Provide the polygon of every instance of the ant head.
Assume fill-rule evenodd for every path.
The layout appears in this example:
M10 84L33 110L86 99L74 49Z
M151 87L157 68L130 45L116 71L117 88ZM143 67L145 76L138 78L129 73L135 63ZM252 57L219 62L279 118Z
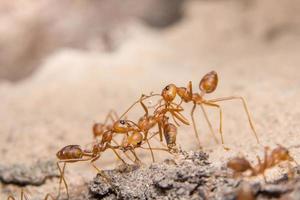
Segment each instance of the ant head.
M113 126L113 131L117 133L124 133L129 131L130 125L128 121L126 120L118 120L120 121L116 121Z
M218 76L216 72L214 71L210 71L212 72L207 73L202 79L199 84L199 88L202 92L206 93L210 93L214 91L216 89L218 82Z
M289 152L290 151L286 148L282 146L279 146L272 151L272 156L277 160L285 161L286 160L292 161L294 159L290 156Z
M248 160L245 159L247 158L241 157L237 157L233 158L227 162L227 167L237 172L246 172L244 171L248 170L252 168L251 165Z
M168 85L163 89L161 94L163 98L166 102L170 102L174 100L176 96L177 92L177 88L174 84L170 84Z

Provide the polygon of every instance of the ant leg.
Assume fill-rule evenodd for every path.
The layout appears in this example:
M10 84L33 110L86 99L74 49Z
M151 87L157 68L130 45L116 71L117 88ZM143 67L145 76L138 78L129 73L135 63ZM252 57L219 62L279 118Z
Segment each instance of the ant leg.
M215 133L212 126L210 120L209 122L208 116L202 104L200 104L201 109L208 125L210 129L210 131L214 139L217 144L219 143L215 135Z
M295 171L294 171L290 162L288 162L288 178L290 179L294 178L295 175Z
M112 122L116 122L115 121L113 117L113 114L116 114L114 110L112 108L108 113L105 118L104 122L105 126L110 118Z
M244 98L240 96L232 96L228 97L220 98L209 100L209 102L217 102L230 100L239 99L242 101L244 109L247 115L248 119L248 121L253 132L257 141L257 143L260 143L255 129L252 121L250 115L246 102Z
M152 148L152 150L165 151L172 155L174 155L168 150L170 149L160 148ZM140 148L142 149L149 150L149 148L141 147Z
M23 200L23 197L25 200L29 200L27 196L24 192L23 187L21 190L21 200Z
M7 200L17 200L11 195L9 196L8 196Z
M148 116L148 110L146 106L143 102L142 100L143 96L144 95L142 95L139 101L140 101L140 103L143 108L145 112L145 116Z
M173 120L178 127L180 127L180 125L175 118L172 112L172 116L171 114Z
M164 141L163 140L163 134L162 129L162 125L159 121L158 126L159 132L160 142Z
M138 103L139 103L141 98L140 99L136 101L118 118L120 119L124 116ZM151 97L156 96L161 96L161 94L152 94L152 93L149 95L144 95L142 99L143 100L145 100Z
M190 99L192 99L193 93L192 87L192 83L190 80L189 83L187 87L188 89Z
M98 158L99 160L100 154L99 154L93 158L92 159L90 162L90 163L95 170L96 168L96 170L100 176L104 178L107 182L108 183L112 182L111 181L109 177L102 171L104 170L102 170L95 165L94 163Z
M57 200L49 193L47 193L44 199L45 200L51 199L52 200Z
M173 117L174 114L174 118L175 117L183 123L187 125L191 125L190 124L186 118L180 113L172 110L173 109L168 110L170 111Z
M114 121L113 122L117 121L119 118L119 117L116 111L115 110L111 110L112 115L115 117Z
M203 104L206 104L204 105L215 107L219 109L220 123L219 127L219 131L221 138L222 145L225 150L229 150L231 149L225 146L224 145L223 129L222 126L223 128L222 123L223 125L222 118L222 109L220 105L208 102L203 102Z
M117 158L123 162L123 164L127 164L121 157L114 148L111 148L114 153L117 157Z
M193 127L196 138L200 149L202 149L201 142L200 144L199 134L197 130L197 128L195 122L194 116L194 112L196 108L196 104L195 103L191 111L191 115Z
M66 162L62 162L64 163L63 168L62 170L59 164L59 162L57 162L57 166L59 170L60 174L59 188L58 189L59 191L58 192L57 199L59 199L60 195L61 184L63 181L66 189L68 199L69 199L69 195L68 186L64 176L65 166L66 168Z
M155 161L154 154L151 147L150 143L148 139L146 139L146 142L149 148L151 153L152 160L153 164Z
M125 152L124 151L125 156L131 161L134 162L130 156ZM115 139L112 139L113 143L118 146L120 146Z
M130 150L130 151L134 156L136 160L135 159L135 164L136 162L139 166L141 163L141 162L134 150Z

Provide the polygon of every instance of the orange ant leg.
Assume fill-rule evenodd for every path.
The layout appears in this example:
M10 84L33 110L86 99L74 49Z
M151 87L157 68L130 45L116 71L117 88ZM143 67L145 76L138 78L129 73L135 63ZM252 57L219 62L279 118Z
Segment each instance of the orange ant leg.
M136 154L134 150L130 150L130 152L134 155L135 159L135 163L136 163L140 164L141 162L137 155Z
M168 146L166 145L161 141L154 137L158 134L162 134L162 132L160 133L161 132L157 132L155 133L150 137L147 139L149 140L153 138L163 146L166 147Z
M105 118L104 122L105 126L110 118L112 122L116 122L114 121L118 119L117 113L112 109L108 112L108 113ZM117 119L114 119L114 115L116 118Z
M47 193L44 199L45 200L51 199L52 200L57 200L49 193Z
M144 100L154 96L162 96L159 94L154 94L150 93L150 95L142 95L142 97L138 100L133 103L119 118L120 119L126 115L133 107L141 101L141 99Z
M170 111L173 117L174 114L174 118L175 117L183 123L187 125L191 125L190 124L186 118L180 113L172 110L173 109L168 110Z
M172 155L174 155L168 150L170 149L160 148L152 148L152 150L165 151ZM149 148L141 147L140 148L142 149L149 150Z
M68 199L67 197L68 200L69 198L69 192L67 183L64 176L65 166L66 168L66 162L62 162L64 163L63 168L62 170L59 164L59 162L57 162L57 166L59 170L60 174L60 178L58 192L57 199L59 199L61 190L61 184L63 181L67 194Z
M152 162L155 162L154 154L151 147L150 143L148 139L146 139L146 142L149 148L150 152L151 152Z
M217 144L219 143L217 139L214 131L210 121L209 122L208 116L202 104L200 104L201 109L208 125L211 133L214 139Z
M123 164L127 164L118 153L115 149L111 147L110 149L112 149L112 150L119 160L121 160Z
M225 146L224 145L223 129L222 126L223 128L222 123L223 125L222 119L223 113L222 115L222 110L220 105L208 102L203 102L203 104L206 104L204 105L215 107L219 109L219 114L220 118L219 116L220 120L219 131L221 139L222 145L225 150L229 150L231 149Z
M195 122L194 116L194 112L196 108L196 104L195 103L191 111L191 115L193 127L196 138L200 149L202 149L201 142L200 144L199 134L197 130L197 128Z
M178 127L180 127L180 125L177 121L172 112L172 116L171 114L173 120Z
M159 121L158 126L159 132L160 142L164 141L163 140L163 134L162 129L162 125Z
M257 141L257 143L260 143L255 129L252 121L250 115L246 102L244 98L239 96L229 96L231 97L227 97L214 99L209 100L209 102L213 102L211 103L217 102L231 100L238 99L242 101L244 109L247 115L248 119L248 121L253 132Z
M142 95L139 101L140 101L140 103L143 108L145 112L145 116L148 116L148 110L146 106L143 102L142 100L143 96L144 95Z
M100 155L99 153L98 155L91 159L93 160L90 161L90 165L91 164L93 168L97 170L98 174L100 174L100 176L104 178L107 183L110 183L111 181L109 177L102 171L104 170L102 170L93 163L98 159L99 159Z
M125 152L124 151L125 156L131 161L134 162L130 156ZM115 139L112 139L113 143L118 146L119 146L119 145Z
M73 162L82 161L86 161L91 160L91 158L88 158L84 159L71 159L61 160L57 162L57 166L59 170L60 174L59 190L58 193L57 199L59 198L60 194L61 182L65 182L64 183L66 189L68 200L69 198L69 192L67 183L65 179L64 174L67 162ZM59 164L59 163L64 163L63 168L62 170ZM91 155L87 153L83 154L86 156L90 156Z

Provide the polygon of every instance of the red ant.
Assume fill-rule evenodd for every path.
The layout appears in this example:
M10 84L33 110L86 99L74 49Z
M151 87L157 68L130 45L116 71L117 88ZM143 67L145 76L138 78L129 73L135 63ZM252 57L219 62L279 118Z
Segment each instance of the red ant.
M93 126L93 134L94 138L101 137L102 137L103 133L106 131L111 129L112 128L112 124L108 124L108 122L109 118L112 122L113 123L115 123L119 118L117 114L114 110L110 110L108 114L107 114L103 123L95 123Z
M265 147L264 159L262 162L261 160L257 155L257 158L258 162L256 166L252 166L248 160L246 158L242 157L235 157L228 161L227 166L229 168L233 170L234 172L234 176L237 176L242 174L247 171L250 171L250 176L256 176L260 174L262 174L265 181L266 182L265 172L266 170L275 166L282 162L283 162L287 161L289 165L289 173L291 172L291 168L290 164L291 160L297 164L293 157L289 155L289 150L281 145L277 145L279 146L272 150L270 154L268 152L269 148Z
M170 105L173 101L177 94L181 98L181 102L177 105L181 105L182 102L188 103L189 102L193 102L193 107L190 114L191 116L194 130L200 149L202 144L200 143L199 134L195 123L194 114L197 105L199 105L203 113L208 124L212 134L216 140L214 132L203 105L215 107L219 109L220 115L220 123L219 128L222 144L224 146L224 142L222 130L222 110L220 106L216 102L238 99L242 101L245 111L247 115L250 126L255 136L258 143L259 143L258 137L251 119L247 106L246 102L243 97L237 96L232 96L221 98L206 100L203 98L205 94L208 94L214 92L217 86L218 82L218 77L216 71L211 71L204 76L201 80L199 84L200 93L193 93L192 88L192 82L190 81L187 87L177 87L176 85L172 84L167 85L163 90L161 94L165 102L166 106ZM223 147L227 150L228 148Z
M60 196L60 192L61 184L63 181L67 192L68 199L69 197L68 187L64 177L64 173L66 165L66 163L71 163L83 161L90 161L90 163L98 172L100 174L108 181L109 181L107 177L94 163L100 157L102 152L103 152L107 149L112 149L115 154L122 162L126 164L126 163L117 152L114 147L111 146L110 143L112 139L112 135L107 132L103 134L101 143L98 143L94 145L92 151L87 150L83 150L79 145L69 145L64 147L59 151L58 151L56 155L59 160L57 163L58 168L60 172L60 176L59 187L58 197ZM59 164L59 163L64 163L62 170Z

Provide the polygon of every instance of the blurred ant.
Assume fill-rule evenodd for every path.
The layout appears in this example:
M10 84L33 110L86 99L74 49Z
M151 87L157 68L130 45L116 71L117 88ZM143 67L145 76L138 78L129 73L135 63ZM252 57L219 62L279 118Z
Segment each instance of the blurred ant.
M209 126L211 132L217 142L213 129L203 105L215 107L219 109L220 115L220 123L219 128L222 144L225 149L229 149L224 146L224 142L222 128L222 110L220 106L216 102L238 99L242 101L245 111L247 115L250 126L255 136L258 143L259 143L259 140L250 116L247 106L246 102L243 97L237 96L232 96L207 100L203 98L205 94L208 94L214 92L217 86L218 82L218 77L216 71L211 71L204 76L201 80L199 84L200 93L193 93L192 88L192 82L190 81L187 87L177 87L176 85L172 84L167 85L163 90L161 94L164 100L166 105L170 105L173 101L177 94L181 98L181 102L178 105L180 106L184 101L185 103L192 102L194 104L190 114L192 119L193 127L198 143L198 144L201 149L201 142L200 144L199 134L195 123L194 114L197 105L199 105Z
M291 167L290 162L292 161L296 163L298 165L297 163L291 155L290 157L289 150L281 145L277 145L279 146L272 150L270 154L268 152L269 148L265 146L264 158L263 162L257 155L258 164L254 166L252 166L248 160L244 157L235 157L228 161L227 166L229 168L233 170L234 174L234 176L238 176L243 174L244 172L249 171L250 171L250 176L257 176L261 174L266 182L265 171L270 168L274 167L280 163L287 161L288 163L289 170L289 174L291 174Z
M26 199L24 200L29 200L29 199L25 192L24 191L22 187L20 197L21 200ZM44 198L44 200L49 200L47 199L55 200L55 199L49 192ZM16 199L13 195L9 195L7 199L8 200L16 200Z
M101 137L102 137L103 133L106 131L111 129L113 123L117 121L119 118L117 114L114 110L110 110L108 114L107 114L103 123L96 123L94 124L92 130L93 128L93 134L94 138ZM112 124L110 124L108 124L109 119L111 120Z

